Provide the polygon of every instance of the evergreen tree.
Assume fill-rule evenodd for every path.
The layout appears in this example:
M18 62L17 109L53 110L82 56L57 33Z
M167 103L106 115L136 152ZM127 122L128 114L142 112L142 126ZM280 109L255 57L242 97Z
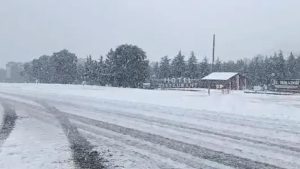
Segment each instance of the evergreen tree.
M247 70L247 65L245 60L241 59L237 61L236 64L235 68L235 72L238 72L242 74L245 74Z
M191 55L189 59L188 60L186 71L186 76L190 78L194 79L199 77L198 65L196 57L194 53L195 52L191 52Z
M210 73L210 67L208 63L207 57L206 57L200 62L199 66L200 74L201 79L202 78L206 76Z
M44 55L38 58L39 59L34 59L32 62L32 69L33 77L41 83L50 83L52 78L56 75L55 74L53 71L53 68L50 61L51 57L49 56Z
M299 55L296 59L295 72L295 77L296 79L300 79L300 57Z
M22 73L22 75L24 78L26 82L35 82L36 78L34 77L33 66L32 67L32 62L29 62L24 64L24 69ZM2 81L6 80L5 79L5 76L3 74Z
M91 55L90 54L87 58L87 59L85 63L85 80L89 83L87 84L96 85L98 81L98 68L97 61L93 60Z
M168 56L163 56L165 57L161 58L159 69L159 78L167 78L171 77L171 73L170 58L169 60Z
M171 68L172 73L171 73L173 77L184 77L185 73L185 69L186 67L184 59L184 55L181 54L181 51L179 51L179 53L174 58L172 61Z
M138 47L133 45L129 45L125 44L118 47L117 47L115 51L111 53L112 55L109 54L106 62L109 66L110 72L113 78L113 85L117 86L128 87L137 87L149 77L148 66L149 68L149 61L148 61L145 53L142 49Z
M102 86L104 86L106 84L105 69L105 64L103 58L103 56L100 56L99 60L97 64L97 70L96 68L97 76L97 83Z
M264 75L266 79L266 84L271 84L271 80L275 77L273 77L275 74L273 68L274 67L272 63L273 63L272 58L266 57L265 56L264 63L264 68L265 72L264 70Z
M115 65L117 58L116 60L116 55L114 53L113 49L110 49L110 50L106 56L104 71L106 75L106 82L111 85L116 86L117 86L116 73L118 70L118 68L116 64Z
M286 78L286 69L284 57L282 51L280 51L277 59L276 60L277 62L276 63L277 75L279 79L282 79Z
M219 59L218 57L215 62L214 68L214 72L221 72L222 70L222 64L220 60Z
M264 58L262 56L258 56L254 58L250 61L248 68L248 75L251 80L252 85L262 85L266 83L265 71L264 64Z
M77 64L77 83L83 83L81 82L85 81L85 65L83 64Z
M295 57L294 56L292 52L291 52L288 58L287 62L286 66L287 64L287 73L286 73L288 78L296 78L297 76L296 66L297 62Z
M224 72L236 72L238 68L237 67L236 63L233 61L226 61L228 62L224 62L222 67Z
M75 82L77 73L77 58L75 54L71 53L67 50L62 50L62 51L55 53L50 57L51 71L52 73L51 78L52 76L51 81L53 83L70 84L74 82Z

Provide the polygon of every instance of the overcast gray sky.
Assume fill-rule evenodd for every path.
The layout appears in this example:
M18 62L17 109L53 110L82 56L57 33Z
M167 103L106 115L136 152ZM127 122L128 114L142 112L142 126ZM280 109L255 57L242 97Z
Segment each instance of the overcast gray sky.
M27 61L45 54L50 54L65 48L81 57L91 54L95 57L106 54L110 48L114 48L120 44L127 43L137 45L145 50L150 60L156 60L165 55L172 57L180 50L188 56L193 49L200 59L205 56L211 57L212 34L216 32L217 40L216 55L222 60L235 59L254 56L258 54L270 54L278 50L300 52L300 0L294 0L165 0L25 0L1 0L0 11L0 67L4 66L7 61Z

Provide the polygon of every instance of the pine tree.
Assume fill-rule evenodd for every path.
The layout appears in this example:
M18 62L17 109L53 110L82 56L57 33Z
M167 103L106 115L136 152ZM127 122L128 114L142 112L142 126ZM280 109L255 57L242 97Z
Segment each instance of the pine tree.
M296 59L295 71L296 73L295 72L295 77L296 79L300 79L300 57L299 55Z
M202 78L208 75L210 71L210 67L208 63L207 57L206 57L200 62L199 66L200 74L201 79Z
M114 53L113 49L110 49L110 50L106 56L104 71L106 76L106 78L105 78L107 83L113 86L118 86L117 83L116 76L117 68L118 68L116 64L116 55Z
M284 57L282 51L280 51L278 57L276 65L277 70L277 74L279 78L280 79L284 79L286 76L286 69Z
M195 55L194 52L191 52L191 55L189 59L188 60L186 71L186 76L190 78L194 79L199 77L198 66L197 60Z
M98 84L98 64L96 60L93 60L91 55L90 54L87 58L87 59L85 63L85 80L89 83L87 84L96 85Z
M167 78L171 77L171 73L170 58L169 60L168 56L165 56L162 58L161 59L159 67L159 78Z
M296 76L297 73L296 68L296 63L297 65L296 59L293 54L292 52L291 52L288 58L287 62L286 66L287 64L287 77L290 78L296 78L297 74Z
M221 72L222 70L222 64L220 60L219 59L218 57L215 62L214 68L214 72Z
M265 57L264 62L264 73L266 80L266 84L271 84L272 79L274 78L273 76L275 75L274 72L271 58L267 57Z
M76 79L77 83L83 83L81 82L86 81L84 80L85 76L84 77L85 73L85 69L84 65L79 64L78 66L77 64L77 81Z
M174 58L172 61L171 68L172 73L171 73L173 77L184 77L185 73L185 69L186 67L184 59L184 55L181 54L181 51L179 51L179 53Z
M97 64L97 70L96 68L97 78L97 82L99 85L104 86L106 84L105 73L105 64L103 58L103 56L100 56L99 60Z

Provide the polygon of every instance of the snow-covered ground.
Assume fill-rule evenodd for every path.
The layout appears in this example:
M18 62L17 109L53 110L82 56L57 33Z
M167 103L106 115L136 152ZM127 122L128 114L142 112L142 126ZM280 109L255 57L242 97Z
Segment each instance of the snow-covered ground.
M57 161L66 168L72 168L70 153L67 144L67 140L55 119L36 118L44 112L28 113L29 108L21 103L42 109L44 107L35 100L45 101L48 105L56 107L59 111L66 113L72 124L77 127L81 134L92 143L107 161L108 168L126 168L130 169L151 168L247 168L291 168L296 169L300 168L300 101L300 95L283 96L246 94L239 91L223 94L219 91L212 91L209 97L205 88L195 92L187 91L150 90L89 86L30 84L0 84L0 97L16 106L18 116L25 117L17 120L16 127L0 149L0 168L6 167L10 158L9 154L13 151L15 163L23 163L27 165L39 166L40 161ZM38 146L31 148L30 142L36 142ZM32 159L34 161L30 163L22 158ZM32 155L32 151L36 152L36 155ZM50 150L46 147L55 147ZM8 145L19 145L14 147Z
M18 118L14 129L9 136L0 147L0 169L39 169L43 168L48 169L65 169L74 168L71 154L66 137L57 123L53 119L53 117L47 117L47 114L27 107L21 106L18 104L14 104L14 108L17 112Z

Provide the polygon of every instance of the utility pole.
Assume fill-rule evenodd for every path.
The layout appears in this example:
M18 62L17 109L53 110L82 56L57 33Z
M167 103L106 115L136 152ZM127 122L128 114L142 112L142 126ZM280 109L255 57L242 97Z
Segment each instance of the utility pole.
M212 73L213 71L214 62L215 58L215 34L213 34L213 45L212 58L211 71Z

